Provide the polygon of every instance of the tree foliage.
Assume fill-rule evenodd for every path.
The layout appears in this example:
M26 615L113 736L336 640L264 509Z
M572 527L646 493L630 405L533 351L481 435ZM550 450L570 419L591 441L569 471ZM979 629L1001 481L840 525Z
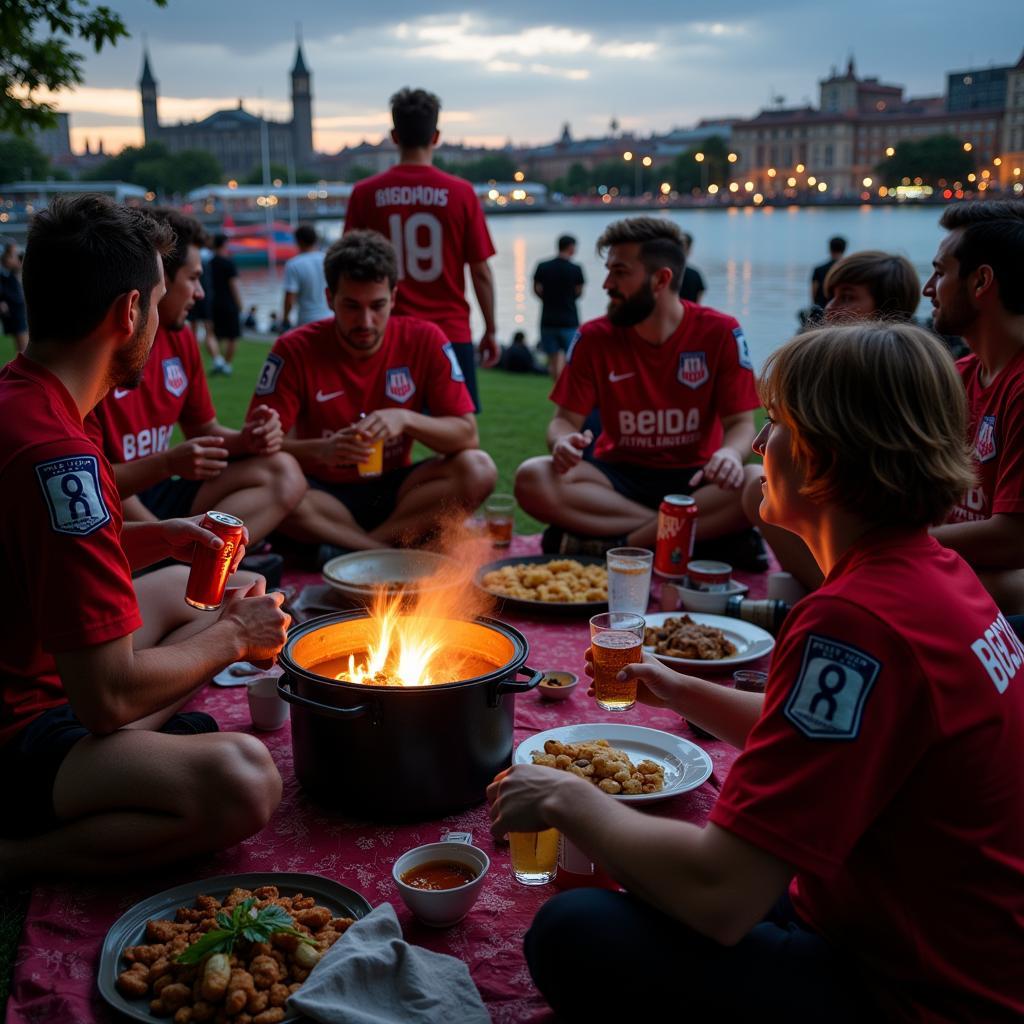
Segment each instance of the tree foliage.
M439 158L434 161L440 169L477 183L489 181L511 181L517 168L515 161L505 153L495 153L465 162L456 162Z
M40 180L46 178L49 170L49 159L30 139L14 136L0 138L0 184L20 180Z
M938 135L916 140L909 140L898 144L893 155L877 165L876 171L883 183L890 186L897 186L907 179L914 184L919 177L923 184L935 186L942 182L965 181L967 176L974 168L973 154L964 151L962 142L952 135Z
M288 167L276 162L270 162L270 181L279 180L285 184L290 183ZM253 167L241 183L248 185L260 185L264 183L262 163ZM295 183L300 184L315 182L319 180L315 173L306 169L297 169L295 173Z
M161 195L184 194L203 185L218 182L222 179L222 170L216 158L204 151L186 150L172 155L163 143L155 142L139 147L128 147L85 175L85 180L119 180L142 186Z
M73 48L77 41L90 45L96 53L129 35L120 17L107 6L92 6L85 0L0 0L0 130L23 134L32 128L53 128L56 124L53 104L32 97L37 90L59 91L82 83L82 55ZM159 6L165 6L167 0L152 0Z

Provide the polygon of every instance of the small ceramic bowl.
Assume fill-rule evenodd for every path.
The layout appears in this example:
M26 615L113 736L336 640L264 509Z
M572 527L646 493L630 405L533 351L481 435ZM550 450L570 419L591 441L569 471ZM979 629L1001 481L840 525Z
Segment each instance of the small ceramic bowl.
M416 918L430 927L445 928L456 924L468 914L477 899L490 866L490 860L482 850L464 843L454 842L441 842L420 846L406 852L395 861L392 874L403 901ZM447 861L465 865L476 872L476 877L470 882L452 889L438 890L426 890L410 886L401 880L401 875L418 866L432 861Z
M546 671L538 686L538 690L543 698L551 700L566 700L571 696L578 684L578 676L565 671Z
M724 614L729 597L748 593L748 586L730 578L728 589L721 591L701 591L682 586L677 587L683 609L688 611L715 614Z

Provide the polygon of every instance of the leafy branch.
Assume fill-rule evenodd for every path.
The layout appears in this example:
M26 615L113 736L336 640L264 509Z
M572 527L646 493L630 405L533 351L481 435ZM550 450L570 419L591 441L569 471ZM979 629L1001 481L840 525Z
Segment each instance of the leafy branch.
M194 964L215 953L224 953L230 956L236 942L242 939L253 943L268 942L273 934L285 934L294 936L302 942L315 946L314 940L294 927L294 919L278 904L269 904L258 911L254 910L255 899L247 899L235 905L229 913L223 910L216 915L215 921L218 927L209 931L177 957L176 961L183 964Z

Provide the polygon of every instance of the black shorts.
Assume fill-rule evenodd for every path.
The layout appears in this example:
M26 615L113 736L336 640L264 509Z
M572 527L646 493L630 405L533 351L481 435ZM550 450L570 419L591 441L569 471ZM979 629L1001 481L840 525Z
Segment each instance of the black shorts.
M25 306L9 306L8 313L0 315L4 333L12 336L18 334L27 332L28 328L27 324L26 311Z
M615 491L630 500L654 510L658 508L665 494L680 494L689 495L695 488L688 482L701 467L673 469L658 469L627 462L612 462L585 456L585 460L603 473Z
M76 717L69 704L61 704L44 712L32 721L12 740L0 750L0 777L6 780L4 813L0 818L0 835L7 837L28 836L51 830L59 824L53 805L53 789L59 769L74 745L91 733ZM212 717L201 711L174 714L158 731L165 734L184 735L217 732L219 727Z
M476 354L474 344L470 342L451 342L453 350L462 372L467 389L474 404L474 412L478 415L481 409L479 400L476 370Z
M218 339L230 340L239 338L241 334L239 311L233 309L229 310L215 307L212 312L212 317L214 332Z
M382 524L392 513L397 503L398 493L405 481L414 470L429 459L418 463L393 470L378 477L373 477L347 483L326 482L307 475L310 488L329 493L347 508L360 528L368 532Z
M190 516L193 503L203 481L178 478L168 478L139 493L138 497L144 506L160 520Z

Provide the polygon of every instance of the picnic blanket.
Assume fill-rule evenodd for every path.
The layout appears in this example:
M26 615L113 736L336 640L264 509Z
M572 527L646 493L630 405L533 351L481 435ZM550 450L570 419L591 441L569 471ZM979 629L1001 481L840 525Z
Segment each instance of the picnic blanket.
M114 1022L123 1018L109 1010L97 992L95 980L102 940L112 923L135 903L159 891L200 878L249 871L309 872L321 874L362 893L372 905L392 902L408 942L464 960L493 1020L499 1024L552 1020L548 1006L532 984L522 953L522 939L539 906L558 891L553 886L523 887L513 880L508 863L508 847L491 841L485 805L440 820L404 826L390 826L345 819L314 804L300 789L293 775L290 728L256 734L270 749L284 781L284 796L268 827L247 841L218 854L169 870L99 882L51 882L34 888L14 968L6 1024ZM467 831L492 860L492 870L472 913L455 927L438 932L416 923L400 900L390 872L394 861L406 849L438 840L442 829ZM670 712L637 706L624 716L602 711L580 685L568 701L547 702L535 691L516 698L515 744L541 731L578 722L608 722L646 726L693 739L686 725ZM529 639L531 668L568 670L582 676L589 633L586 618L543 619L504 614ZM703 787L653 805L644 812L703 824L737 751L718 741L699 740L714 760L714 774ZM251 731L245 687L221 689L209 685L189 705L213 714L225 730ZM511 554L538 553L539 538L515 538ZM751 586L750 597L764 597L765 577L736 574ZM318 576L291 576L295 584L319 582Z

